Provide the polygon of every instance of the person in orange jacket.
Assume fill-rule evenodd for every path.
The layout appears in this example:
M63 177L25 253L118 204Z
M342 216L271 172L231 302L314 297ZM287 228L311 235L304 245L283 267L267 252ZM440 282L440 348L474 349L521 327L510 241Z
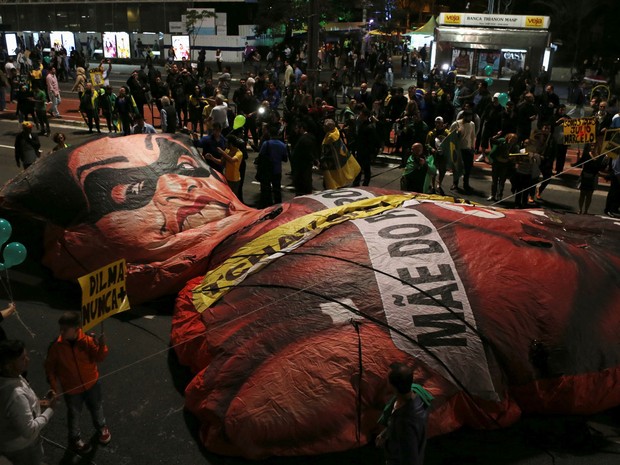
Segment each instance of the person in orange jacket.
M97 364L105 359L108 353L104 333L97 338L84 334L80 327L80 313L71 311L63 313L59 320L60 334L56 340L50 345L45 363L45 369L48 380L53 390L57 392L63 392L68 411L69 444L72 449L79 453L88 453L91 449L91 445L81 439L80 416L84 402L91 415L94 424L98 431L98 439L101 444L108 444L112 438L103 413L101 388Z

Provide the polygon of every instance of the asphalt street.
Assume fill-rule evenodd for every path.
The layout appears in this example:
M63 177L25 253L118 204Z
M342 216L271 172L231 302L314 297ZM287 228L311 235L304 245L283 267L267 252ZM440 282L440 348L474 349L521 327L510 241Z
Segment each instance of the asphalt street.
M77 456L65 450L67 436L65 407L61 402L51 423L44 431L47 464L87 464L108 465L131 464L189 464L238 465L250 463L242 459L214 456L199 446L197 421L184 411L183 388L188 374L177 362L168 345L173 297L137 307L107 320L104 325L110 349L110 356L101 366L106 417L113 436L110 445L95 448L86 458ZM494 432L465 430L429 440L426 465L526 465L617 465L620 461L620 408L587 417L573 416L526 417L510 428ZM80 296L77 284L58 281L35 258L40 255L42 244L35 241L40 231L26 230L15 225L13 239L28 244L30 260L2 275L3 288L0 292L0 307L12 298L17 304L19 318L11 317L2 324L10 338L24 339L32 356L28 377L35 390L42 395L48 390L42 368L47 347L57 334L57 319L64 310L79 308ZM382 463L381 452L371 445L350 452L312 457L267 459L259 463L279 465L307 464L328 465L352 464L369 465ZM545 193L543 207L576 212L578 193L575 174L568 173L553 181ZM19 124L0 114L0 185L19 173L13 154L13 142ZM396 160L381 156L373 169L373 186L398 189L400 173ZM490 182L489 166L480 162L474 169L472 183L475 193L467 197L471 200L486 204ZM52 131L66 132L69 144L76 145L92 137L79 122L79 114L76 122L52 120ZM254 166L250 162L245 187L245 200L252 205L258 201L258 186L254 181ZM606 191L601 188L595 193L591 212L602 213ZM86 439L93 432L85 413L82 423ZM43 137L43 153L47 152L54 143ZM294 197L289 187L284 189L284 202ZM314 178L315 190L322 185L317 173ZM452 179L448 175L443 185L447 192ZM509 207L513 204L509 198L502 206ZM113 78L120 82L123 78L119 75ZM284 176L284 185L290 180Z

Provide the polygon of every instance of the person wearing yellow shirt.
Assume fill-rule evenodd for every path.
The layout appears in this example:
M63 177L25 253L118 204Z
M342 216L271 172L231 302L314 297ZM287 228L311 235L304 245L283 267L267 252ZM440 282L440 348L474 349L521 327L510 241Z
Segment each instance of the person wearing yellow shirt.
M240 166L243 159L243 153L237 148L238 142L234 136L229 136L227 139L227 145L225 150L219 147L217 149L222 158L219 159L210 154L206 154L206 158L213 162L224 166L224 175L230 188L236 196L239 196L239 190L242 188L241 183Z

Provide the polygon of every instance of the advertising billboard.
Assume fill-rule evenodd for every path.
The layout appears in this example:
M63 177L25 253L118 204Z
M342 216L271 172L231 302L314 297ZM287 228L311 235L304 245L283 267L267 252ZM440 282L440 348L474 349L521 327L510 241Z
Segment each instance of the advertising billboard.
M103 48L104 58L117 58L116 42L116 38L115 33L111 32L103 32Z
M73 32L61 31L52 31L50 34L50 40L51 48L55 50L60 50L62 45L69 54L75 47L75 38Z
M469 49L457 48L452 49L452 66L454 67L458 74L472 74L473 56L473 50Z
M116 38L117 58L131 58L131 49L130 45L129 34L125 32L116 32Z
M189 36L178 36L172 35L172 47L175 53L175 60L189 59L190 55L190 43Z
M493 78L497 78L499 76L500 62L501 52L498 50L483 50L478 52L477 68L476 73L479 76L484 76ZM492 72L487 72L487 67L489 66L493 67Z
M6 33L5 36L6 45L8 53L11 56L15 56L18 52L18 48L17 37L15 33Z
M129 34L125 32L103 32L103 50L104 58L130 58L131 56Z

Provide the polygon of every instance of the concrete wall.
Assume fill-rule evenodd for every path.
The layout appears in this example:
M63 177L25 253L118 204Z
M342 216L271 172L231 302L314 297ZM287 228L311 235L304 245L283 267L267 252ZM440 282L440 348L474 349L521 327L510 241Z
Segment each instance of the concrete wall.
M242 54L247 40L245 36L231 36L221 35L206 36L197 36L195 47L205 48L206 50L207 61L214 61L214 53L217 48L221 49L224 64L227 63L236 63L241 62ZM197 57L197 52L194 52L195 57Z

